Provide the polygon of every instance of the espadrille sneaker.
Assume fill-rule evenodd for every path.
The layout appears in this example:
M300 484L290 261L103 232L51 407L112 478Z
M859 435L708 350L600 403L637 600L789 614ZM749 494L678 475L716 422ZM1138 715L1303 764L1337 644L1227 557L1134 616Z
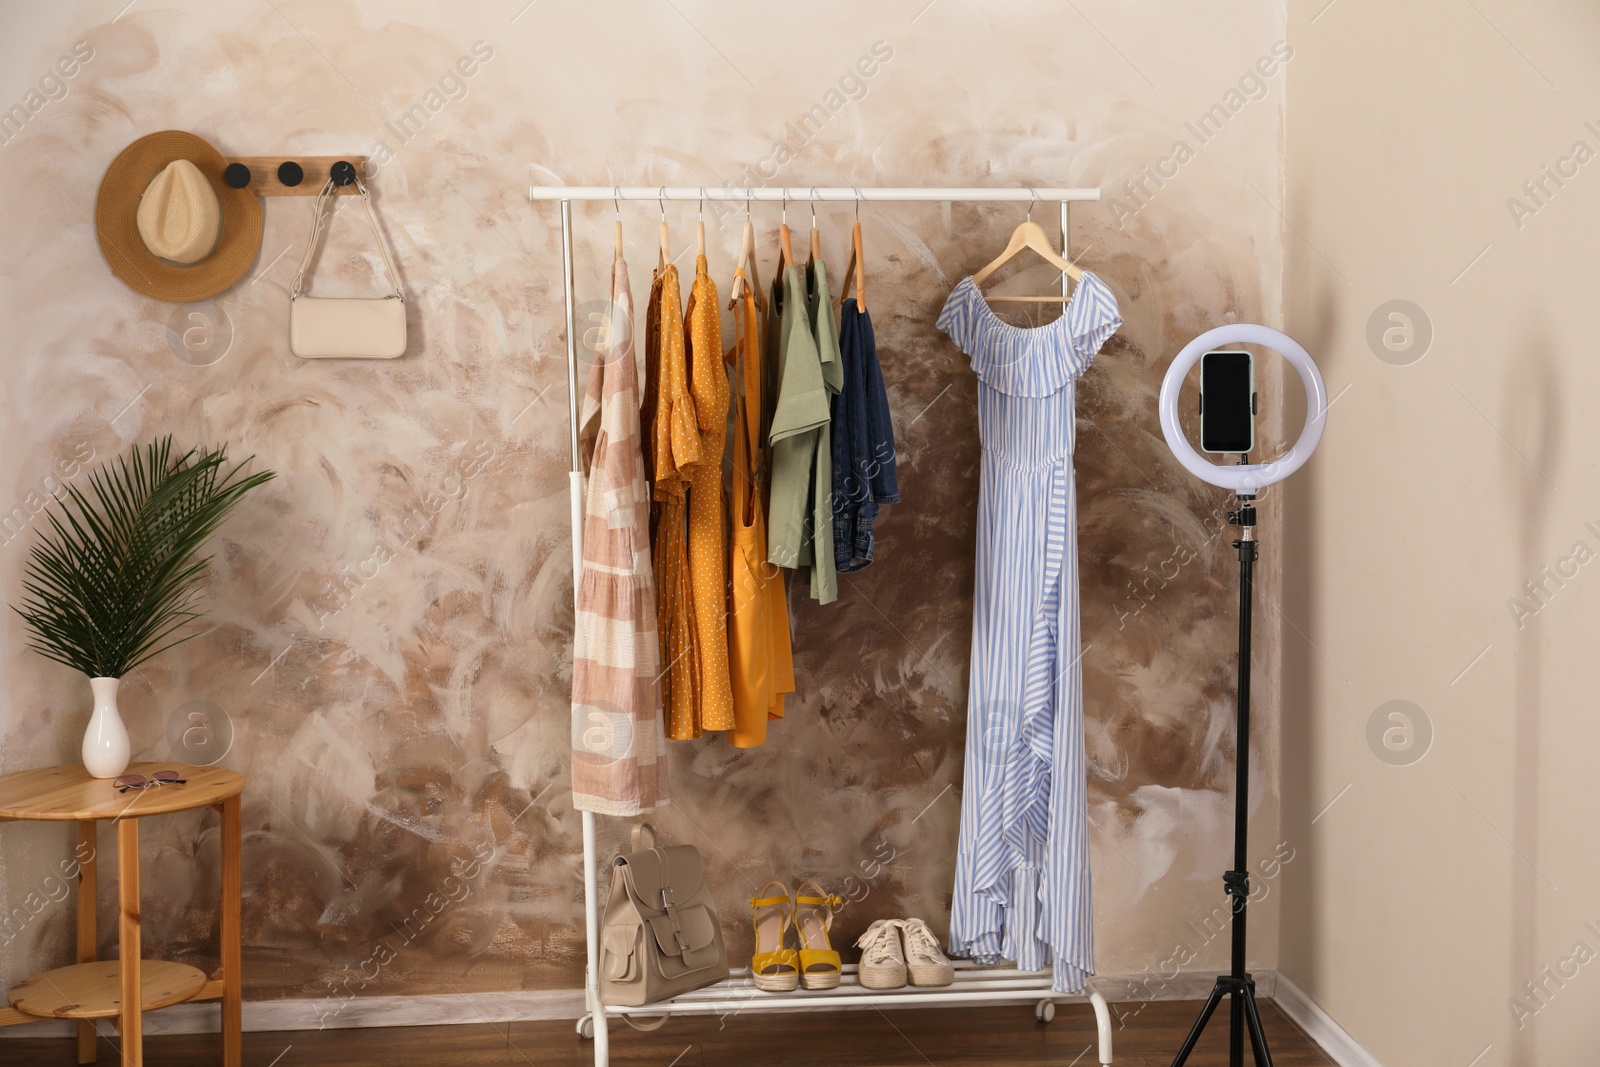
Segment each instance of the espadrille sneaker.
M911 985L938 987L952 985L954 978L954 968L925 922L916 918L896 920L903 943L904 966Z
M863 950L857 974L862 987L880 990L901 988L907 984L907 963L902 949L901 920L881 919L874 922L856 943Z

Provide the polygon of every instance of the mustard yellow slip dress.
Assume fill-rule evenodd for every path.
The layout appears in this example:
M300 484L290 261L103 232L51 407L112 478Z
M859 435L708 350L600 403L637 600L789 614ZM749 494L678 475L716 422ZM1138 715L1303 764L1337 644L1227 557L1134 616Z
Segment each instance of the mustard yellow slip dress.
M734 283L735 341L730 356L742 385L735 403L731 513L732 542L729 565L732 622L729 635L734 724L728 740L737 747L755 747L765 742L769 720L784 716L784 694L795 689L784 571L766 560L767 461L762 449L763 394L762 309L754 286L737 270Z

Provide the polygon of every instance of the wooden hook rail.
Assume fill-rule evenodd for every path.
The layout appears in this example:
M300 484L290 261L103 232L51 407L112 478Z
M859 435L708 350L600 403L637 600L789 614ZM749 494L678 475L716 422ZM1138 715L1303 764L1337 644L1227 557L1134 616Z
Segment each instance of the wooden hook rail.
M280 156L262 157L234 157L230 159L224 173L224 180L234 188L248 188L259 196L316 196L331 176L335 182L337 195L357 193L356 177L365 172L368 159L364 156L303 156L290 159Z

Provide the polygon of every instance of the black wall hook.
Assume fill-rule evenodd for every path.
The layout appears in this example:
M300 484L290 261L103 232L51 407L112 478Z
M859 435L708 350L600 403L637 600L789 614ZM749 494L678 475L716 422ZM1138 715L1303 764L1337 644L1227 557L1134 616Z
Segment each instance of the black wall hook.
M235 162L228 165L224 171L224 181L230 187L236 189L243 189L249 185L251 178L251 170L244 164Z
M304 171L298 163L291 161L286 161L277 168L277 176L280 183L285 186L294 187L300 185L304 177Z
M342 187L351 185L356 181L357 175L355 168L349 161L341 160L332 165L329 172L331 180L338 186Z

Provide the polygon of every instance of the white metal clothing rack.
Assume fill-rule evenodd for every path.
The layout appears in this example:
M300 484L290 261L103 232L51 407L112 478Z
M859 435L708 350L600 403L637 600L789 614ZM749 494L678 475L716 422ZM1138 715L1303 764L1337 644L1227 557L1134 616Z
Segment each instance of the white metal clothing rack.
M668 1013L732 1015L747 1012L877 1008L1034 1001L1036 1018L1047 1023L1054 1015L1054 1002L1078 998L1053 992L1050 971L1030 972L956 962L956 982L944 988L909 987L896 991L871 991L859 985L854 965L847 965L838 989L775 994L755 990L747 969L736 970L729 981L663 1002L637 1007L609 1005L602 1002L598 985L600 918L596 813L581 812L587 959L585 987L586 1015L576 1023L579 1034L593 1039L595 1067L609 1067L608 1018L629 1016L652 1017ZM1064 257L1068 252L1069 203L1100 200L1099 188L1072 188L694 187L531 186L530 201L560 201L564 275L569 416L571 529L575 581L582 568L583 482L578 435L579 399L571 210L572 201L665 201L812 202L1054 202L1059 205ZM1099 1063L1106 1067L1112 1062L1112 1029L1109 1009L1102 995L1089 986L1086 994L1097 1018ZM1062 276L1062 293L1067 294L1067 279Z

